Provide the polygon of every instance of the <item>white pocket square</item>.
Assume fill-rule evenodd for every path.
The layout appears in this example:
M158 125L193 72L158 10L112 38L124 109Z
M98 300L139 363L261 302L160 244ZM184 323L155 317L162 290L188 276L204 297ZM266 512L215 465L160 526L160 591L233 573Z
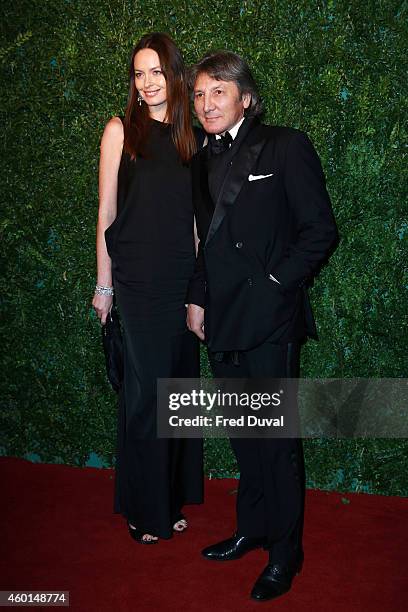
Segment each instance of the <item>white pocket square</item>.
M256 175L250 174L248 177L248 181L252 181L264 179L269 177L273 176L273 173L269 173L271 174L261 175Z

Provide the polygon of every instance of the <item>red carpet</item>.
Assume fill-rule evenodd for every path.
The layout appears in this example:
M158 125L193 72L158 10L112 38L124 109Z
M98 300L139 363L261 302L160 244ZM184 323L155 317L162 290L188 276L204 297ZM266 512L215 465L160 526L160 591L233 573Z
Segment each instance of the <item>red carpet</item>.
M251 602L248 597L253 583L266 562L266 552L255 551L238 561L222 564L204 560L199 553L201 548L227 536L234 530L235 480L212 480L206 484L206 505L188 507L186 513L190 523L188 532L153 546L141 546L130 539L122 518L112 513L112 471L89 468L81 469L58 465L32 464L21 459L0 458L3 499L1 510L1 545L0 590L70 590L71 609L85 612L102 611L214 610L231 611L273 609L279 612L400 611L407 609L407 563L408 501L403 498L308 491L305 528L305 564L290 593L276 601L264 603Z

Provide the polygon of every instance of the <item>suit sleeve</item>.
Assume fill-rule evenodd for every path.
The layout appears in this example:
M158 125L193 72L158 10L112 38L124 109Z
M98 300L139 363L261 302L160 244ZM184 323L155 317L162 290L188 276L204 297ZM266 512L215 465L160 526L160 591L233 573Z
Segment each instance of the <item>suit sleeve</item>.
M296 233L282 258L269 272L278 279L284 289L291 291L303 286L310 279L315 276L338 242L338 233L332 210L330 199L326 189L325 179L319 157L307 135L297 130L293 135L288 144L286 155L284 175L285 189L289 207L293 210Z

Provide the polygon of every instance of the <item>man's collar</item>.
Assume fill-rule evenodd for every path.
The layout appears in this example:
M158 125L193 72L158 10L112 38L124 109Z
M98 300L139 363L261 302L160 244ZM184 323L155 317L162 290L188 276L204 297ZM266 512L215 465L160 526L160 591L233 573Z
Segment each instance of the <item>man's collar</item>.
M234 125L231 129L227 130L231 136L233 140L234 140L245 118L245 115L239 122ZM216 134L215 137L217 140L221 138L221 135Z
M261 124L258 117L249 116L244 118L245 120L240 123L238 131L234 140L230 148L234 147L234 151L241 146L241 144L248 134L253 132L256 140L260 136L257 129ZM209 141L211 138L215 138L215 134L207 134L206 137L207 141L200 150L196 153L195 158L208 159L210 149L209 145Z

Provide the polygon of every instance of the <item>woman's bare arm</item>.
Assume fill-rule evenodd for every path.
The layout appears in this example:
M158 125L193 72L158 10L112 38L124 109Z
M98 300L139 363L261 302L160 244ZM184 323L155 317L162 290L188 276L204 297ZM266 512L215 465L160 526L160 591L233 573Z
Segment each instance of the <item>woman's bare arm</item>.
M112 286L111 260L107 252L104 233L107 228L112 224L116 217L117 211L117 196L118 174L123 145L123 123L118 117L114 117L107 123L102 137L99 170L99 208L96 235L97 269L97 284L106 287ZM103 325L105 321L112 304L112 297L95 294L92 304Z

